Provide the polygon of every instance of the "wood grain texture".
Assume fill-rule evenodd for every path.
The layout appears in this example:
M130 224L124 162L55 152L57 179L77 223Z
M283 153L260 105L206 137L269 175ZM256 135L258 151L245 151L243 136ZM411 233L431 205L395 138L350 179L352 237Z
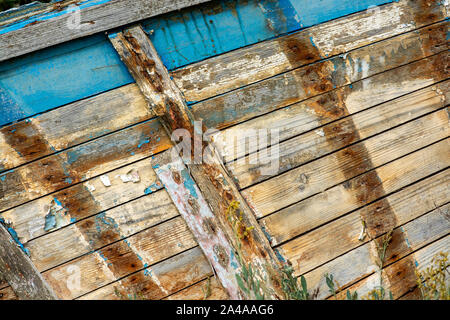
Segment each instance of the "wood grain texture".
M384 193L389 194L397 190L445 168L449 165L446 155L441 152L447 149L446 144L442 144L424 149L406 156L376 169L375 173L371 171L345 182L266 217L259 221L271 237L272 246L286 241L335 219L348 212L374 201ZM446 187L447 176L438 175L444 180L435 181L432 185L426 185L431 189L442 183L444 188ZM370 182L376 173L382 184L371 185ZM380 212L390 205L383 200ZM392 194L391 201L399 201L396 196ZM432 201L423 199L422 201Z
M258 139L258 130L278 130L279 141L281 142L305 133L317 128L322 127L314 131L314 140L320 139L321 135L325 135L324 125L363 111L367 114L374 113L374 122L378 116L388 120L391 115L403 113L401 109L375 115L376 111L364 111L383 103L380 108L386 108L390 105L400 108L408 104L417 104L417 108L437 101L431 97L444 97L447 102L448 88L448 82L424 89L416 93L407 94L431 84L424 74L411 73L411 68L405 66L382 73L351 84L336 90L319 95L244 122L221 131L220 135L215 136L216 140L222 139L228 143L218 145L219 151L227 163L244 156L251 152L249 139ZM433 62L426 59L416 63L423 65L419 69L426 73L427 68L431 67ZM360 129L371 120L368 119L361 120L355 119L355 123ZM443 72L435 75L434 81L440 81L448 77ZM238 167L242 159L230 165ZM394 82L394 78L402 81ZM358 119L363 115L357 115ZM373 124L374 130L377 125ZM387 121L386 127L390 125ZM388 79L392 80L387 84Z
M76 184L90 178L101 175L114 169L150 156L167 149L173 145L157 120L150 120L145 122L90 141L86 143L43 158L12 170L7 171L1 174L0 185L2 192L2 197L0 201L0 212L23 203ZM44 151L51 152L51 147L32 122L23 122L20 127L16 125L16 130L8 136L10 144L14 146L17 152L30 153Z
M372 241L349 252L310 272L304 275L312 291L319 287L318 299L324 299L331 295L325 282L324 273L333 274L335 280L338 281L340 287L344 287L349 286L357 282L361 279L376 273L378 269L376 264L377 260L376 246ZM387 252L386 259L386 266L435 241L448 234L448 220L439 208L407 224L400 228L394 230L392 243ZM403 273L405 276L405 269L395 269L389 279L396 279L395 274L400 281ZM407 258L408 264L406 265L407 271L414 267L414 255ZM404 233L407 242L396 242L396 237ZM410 284L403 283L403 288L408 288ZM376 278L373 285L380 285ZM442 244L446 240L437 242ZM446 246L441 246L441 250Z
M329 188L392 160L426 146L432 142L449 137L448 115L447 110L444 109L405 124L329 155L296 168L260 183L242 191L242 193L259 217L263 216L285 207ZM371 158L361 157L363 151L369 154Z
M296 136L281 143L258 152L250 154L227 165L231 173L239 179L241 186L247 186L267 178L263 169L270 168L273 155L278 151L278 174L303 164L352 144L380 133L384 131L412 120L430 112L436 111L446 106L449 102L446 96L449 91L449 81L407 95L337 121L301 135ZM366 106L352 105L353 111L358 111ZM265 117L271 117L270 113ZM345 110L349 110L344 106Z
M25 253L17 244L4 225L0 222L0 271L3 278L7 280L17 296L21 299L32 300L53 300L57 299L55 294Z
M8 170L48 155L132 125L150 119L152 115L138 89L135 85L127 85L120 88L58 108L29 119L18 122L0 129L0 149L2 150L0 158L0 171Z
M82 18L80 28L68 28L68 20L73 18L71 14L74 10L71 8L64 8L60 11L44 14L37 19L35 17L26 27L20 27L16 29L0 35L0 61L37 50L82 37L117 27L147 18L168 12L201 3L206 2L205 0L147 1L109 0L103 1L86 1L78 6L80 10L80 14ZM31 24L34 21L39 21L39 23Z
M101 299L116 300L125 299L133 299L134 294L145 299L161 299L203 279L208 276L212 276L212 269L198 246L183 253L162 262L154 266L101 288L79 298L84 300Z
M385 268L382 276L386 289L392 292L394 299L401 297L400 300L420 300L422 299L420 291L417 290L417 279L414 277L406 277L402 271L402 270L406 269L413 259L415 268L420 272L425 271L427 267L431 266L431 260L433 257L441 252L448 252L448 248L450 244L450 238L447 234L447 236L424 247L412 253L411 256L400 260L390 265ZM378 285L379 281L379 274L374 274L350 286L348 289L352 292L357 291L359 296L364 296ZM338 299L342 299L344 297L344 293L342 292L337 295ZM449 206L440 210L447 210L446 214L448 215ZM389 280L389 275L396 275L390 279Z
M342 54L351 50L445 19L446 15L444 7L438 2L433 0L401 0L401 1L379 7L380 10L371 10L358 13L351 16L327 22L293 34L260 43L199 62L173 72L174 81L183 91L188 101L199 101L276 75L322 59L327 56Z
M432 55L443 51L440 60L429 66L429 70L423 78L448 77L448 42L446 38L448 22L446 21L427 28L405 34L360 48L342 55L319 61L272 77L244 87L206 100L192 106L192 111L196 119L202 119L207 127L221 129L270 112L317 95L322 94L363 79ZM371 80L367 79L361 83L365 89L371 89ZM384 89L389 88L386 82L395 84L394 79L386 79ZM440 72L447 76L439 76Z
M162 188L153 170L149 165L150 159L145 159L134 163L130 164L103 175L72 186L41 198L32 201L2 213L2 217L11 223L16 231L21 242L25 243L50 231L55 231L62 227L87 217L95 215L129 201L146 195ZM140 178L138 182L124 182L121 177L129 174L136 171ZM48 219L48 228L45 227ZM104 184L109 181L109 186ZM56 217L54 222L52 216Z
M434 209L443 205L448 201L450 193L448 186L450 182L450 175L447 171L445 174L439 174L429 179L421 181L408 188L402 189L397 193L327 224L306 234L296 238L282 245L278 249L282 255L291 261L299 273L305 273L359 246L363 243L369 241L369 236L365 237L363 241L358 240L362 227L362 220L372 220L381 225L377 233L371 236L378 236L391 229L404 224ZM388 205L394 217L389 217L386 209ZM396 220L393 224L389 220Z
M211 278L202 281L165 298L165 300L225 300L229 299L228 295L219 282L215 277L209 277ZM205 293L208 292L208 286L210 291L210 295L209 296Z
M194 146L194 154L189 155L188 160L183 156L190 173L199 186L203 196L213 211L217 221L213 221L209 216L202 216L199 220L211 225L211 230L222 231L234 252L216 250L212 254L205 250L208 259L213 266L219 261L223 261L223 265L228 266L229 270L233 270L233 260L228 258L224 261L223 256L239 252L240 260L247 266L252 263L259 281L267 288L266 298L275 299L282 299L284 295L281 290L280 281L276 272L280 267L280 263L275 255L249 207L245 205L241 195L235 186L217 155L213 145L207 159L203 158L201 163L197 164L195 149L199 147L203 155L203 145L202 138L203 128L196 128L193 116L188 108L180 91L173 82L150 41L138 25L121 33L110 35L111 41L130 71L153 110L159 117L168 134L178 129L187 130L193 140L188 144ZM227 210L233 201L237 201L241 204L242 222L248 228L253 228L243 240L237 237L231 221L227 215ZM229 285L228 279L236 279L235 273L218 273L222 284L233 298L251 298L252 291L246 292L236 285ZM199 241L205 240L201 248L208 248L207 238L212 239L214 234L209 235L205 238L199 231L203 227L190 228ZM178 209L182 211L183 202L179 204L179 199L172 197L175 204L182 206ZM182 150L177 148L177 153Z

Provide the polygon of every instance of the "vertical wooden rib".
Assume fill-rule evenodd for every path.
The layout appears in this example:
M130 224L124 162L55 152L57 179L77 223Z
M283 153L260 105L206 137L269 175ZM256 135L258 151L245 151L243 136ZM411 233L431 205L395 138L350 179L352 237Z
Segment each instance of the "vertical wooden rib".
M243 290L237 285L236 276L242 266L236 267L233 263L232 255L239 251L243 264L247 267L251 264L262 287L267 288L265 299L284 299L284 295L281 289L280 263L255 218L254 214L241 195L218 155L215 147L210 145L210 151L200 164L186 162L189 175L185 179L193 179L213 213L213 219L192 204L193 197L186 198L170 196L181 213L188 212L183 216L203 249L211 246L210 241L218 241L214 232L224 232L226 242L222 246L233 248L233 252L227 252L220 249L212 253L204 251L206 256L216 271L221 268L230 271L222 274L217 274L222 284L227 290L231 298L251 299L255 296ZM205 147L204 142L200 140L202 132L207 128L198 128L194 126L194 117L188 108L181 92L170 77L168 72L159 57L153 45L140 26L136 26L118 33L109 34L109 39L134 78L150 106L159 118L169 135L178 129L186 129L194 138L191 146L199 145ZM227 210L233 201L239 201L243 219L243 224L249 228L253 228L248 236L242 239L236 235L231 223L227 217ZM193 217L187 216L194 213L199 215L193 225ZM213 231L204 236L204 226ZM175 173L179 185L183 185L182 181ZM159 170L160 176L163 171Z
M58 299L55 294L28 257L17 244L3 224L0 221L0 274L10 285L16 294L20 299L33 300L54 300Z

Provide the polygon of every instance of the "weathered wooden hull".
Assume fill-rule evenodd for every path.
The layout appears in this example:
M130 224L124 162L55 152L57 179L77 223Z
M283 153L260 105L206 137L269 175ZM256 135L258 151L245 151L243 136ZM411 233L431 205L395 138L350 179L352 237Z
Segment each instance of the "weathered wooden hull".
M96 10L127 1L107 1L87 7L95 27L78 32L66 31L54 37L44 32L39 46L27 38L41 30L62 28L70 12L40 9L23 21L0 22L0 216L17 234L19 243L29 252L30 262L59 299L205 299L205 286L211 289L210 299L242 298L235 280L225 284L227 273L215 275L213 241L198 234L194 214L216 215L218 227L227 224L221 217L230 201L207 195L205 190L220 190L212 174L210 186L207 169L188 165L204 207L200 211L187 208L170 175L170 164L163 170L158 167L160 159L168 159L174 145L165 129L172 124L156 106L138 73L121 60L110 34L121 31L113 28L147 18L141 24L169 73L168 81L180 90L180 108L209 128L220 129L218 137L235 136L236 145L214 145L223 156L223 174L229 175L230 193L245 204L257 243L249 256L256 260L267 254L266 261L291 262L295 276L303 275L316 299L332 299L323 274L332 274L341 286L365 295L379 284L376 239L393 230L381 278L395 299L419 299L415 273L428 267L434 254L449 251L450 148L449 99L448 3L434 0L364 1L322 1L320 6L310 1L229 1L206 3L172 12L176 8L204 1L180 1L169 9L158 5L157 16L129 14L113 23L96 20ZM277 130L280 141L264 150L251 149L250 138L258 135L257 129ZM264 173L273 151L279 152L277 172L268 175ZM0 299L18 298L10 286L0 279ZM366 235L361 239L361 220L366 224ZM224 235L214 239L231 239L225 227ZM346 291L340 291L337 298L345 298Z

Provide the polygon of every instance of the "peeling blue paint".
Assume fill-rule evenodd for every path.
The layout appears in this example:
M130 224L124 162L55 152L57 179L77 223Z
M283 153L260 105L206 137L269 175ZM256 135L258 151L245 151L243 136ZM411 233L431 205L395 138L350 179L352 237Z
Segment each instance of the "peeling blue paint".
M9 233L15 242L26 255L30 256L30 252L28 248L25 248L23 244L20 241L17 233L12 227L8 226L6 226L7 229ZM0 222L6 225L4 219L0 218Z
M267 0L263 1L249 0L221 0L147 19L143 24L145 31L154 30L150 37L167 68L171 70L226 52L301 29L359 11L365 10L370 6L394 2L390 0L315 0ZM12 59L0 63L0 126L91 96L134 82L127 69L104 34L97 34L68 42ZM0 33L16 30L33 21L41 21L63 14L69 9L63 11L44 14L0 28ZM105 3L110 0L88 0L79 4L81 8Z
M183 183L185 187L194 198L197 199L198 197L198 195L195 187L195 183L191 177L187 169L185 168L181 171L181 175L183 179Z

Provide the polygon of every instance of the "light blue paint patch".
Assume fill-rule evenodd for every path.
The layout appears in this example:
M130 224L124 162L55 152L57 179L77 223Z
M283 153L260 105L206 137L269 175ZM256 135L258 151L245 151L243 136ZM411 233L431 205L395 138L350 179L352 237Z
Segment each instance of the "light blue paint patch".
M73 180L70 178L65 178L65 180L64 181L68 184L72 184Z
M62 207L64 207L60 201L55 197L54 196L54 200L56 204Z
M160 168L160 165L159 164L156 164L152 166L154 168L152 169L156 169Z
M419 267L419 263L415 260L414 260L416 268L417 267Z
M274 251L279 261L284 263L288 262L286 260L281 254L277 248L274 248Z
M12 133L16 132L16 129L12 129L11 131L10 129L10 133Z
M184 186L195 199L199 198L195 187L195 182L194 182L186 168L181 171L181 175L183 179L183 182Z
M4 182L6 178L6 176L7 175L3 174L0 176L0 180Z
M144 271L144 275L146 276L150 276L151 278L152 274L152 270L148 269L149 267L149 266L146 262L144 265L145 270Z
M107 217L105 212L102 212L95 217L95 221L96 229L98 233L101 233L103 229L113 229L117 231L119 230L119 226L118 225L114 219L110 217Z
M308 27L351 14L357 12L365 10L372 6L376 6L393 2L393 0L360 0L356 1L352 0L317 0L313 1L307 0L290 0L293 6L297 12L302 23L303 27Z
M140 148L143 146L141 145L147 144L151 141L148 139L144 139L142 140L141 140L137 147Z
M231 249L230 252L230 262L231 260L230 264L235 270L238 269L238 265L236 259L235 254L233 249Z
M78 220L76 218L72 217L70 220L71 223L74 223Z
M147 195L152 193L160 189L161 189L161 188L160 184L156 183L154 183L152 184L146 188L145 187L144 193Z
M29 249L24 247L24 246L20 241L16 231L11 227L7 227L7 229L13 239L20 248L26 255L30 256L30 254ZM1 221L4 222L4 221L5 220Z
M272 238L270 234L269 234L264 226L262 226L261 229L268 240L270 244L271 242L272 244Z
M49 213L45 216L45 220L44 231L49 231L55 228L56 228L56 224L57 224L55 215L51 213Z

